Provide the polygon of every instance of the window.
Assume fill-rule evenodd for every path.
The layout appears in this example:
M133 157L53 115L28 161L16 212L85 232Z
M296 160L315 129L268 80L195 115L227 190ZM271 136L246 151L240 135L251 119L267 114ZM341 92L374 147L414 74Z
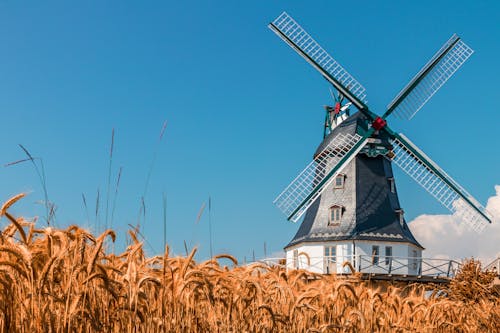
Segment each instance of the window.
M336 255L336 246L325 246L324 249L324 273L329 274L337 271L336 268L336 264L337 260Z
M388 178L390 190L391 193L396 193L395 184L394 178L393 177L389 177L391 178Z
M331 258L333 261L334 263L336 260L336 246L325 246L324 249L324 254L325 258Z
M293 267L297 269L299 268L298 259L298 250L293 250Z
M413 260L412 258L413 264L413 269L415 270L417 269L418 259L418 257L417 259L418 254L417 250L413 250L412 255L413 253Z
M372 264L374 265L378 265L379 263L379 247L378 245L374 245L373 247L372 245Z
M400 225L403 227L404 227L404 211L401 209L397 209L396 211L397 217L399 220Z
M392 246L386 246L385 249L385 265L389 265L392 260Z
M336 225L340 224L343 212L343 207L341 206L335 205L330 207L329 221L329 225Z
M335 179L334 186L335 189L340 189L344 188L345 178L345 174L338 174Z

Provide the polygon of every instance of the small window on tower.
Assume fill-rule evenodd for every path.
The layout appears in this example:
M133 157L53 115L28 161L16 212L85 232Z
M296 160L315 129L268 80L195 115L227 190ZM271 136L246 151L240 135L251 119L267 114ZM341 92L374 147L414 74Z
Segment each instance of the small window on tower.
M329 221L329 225L336 225L340 224L343 212L343 207L341 206L335 205L330 207Z
M344 188L345 178L346 177L345 174L338 174L335 179L334 186L335 189L340 189Z
M385 249L385 265L389 265L392 260L392 246L386 246Z
M396 193L395 182L393 177L390 177L389 179L388 177L389 185L391 193Z

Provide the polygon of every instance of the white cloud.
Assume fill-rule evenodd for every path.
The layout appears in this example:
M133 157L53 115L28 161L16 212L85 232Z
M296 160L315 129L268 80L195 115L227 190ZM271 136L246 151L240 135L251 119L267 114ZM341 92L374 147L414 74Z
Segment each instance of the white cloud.
M486 226L482 233L479 234L467 227L464 223L460 223L454 215L423 215L419 216L409 223L410 228L416 238L426 249L423 254L424 257L433 258L444 258L461 259L473 257L481 260L485 265L500 255L500 185L495 185L496 195L489 198L486 208L493 216L492 224Z

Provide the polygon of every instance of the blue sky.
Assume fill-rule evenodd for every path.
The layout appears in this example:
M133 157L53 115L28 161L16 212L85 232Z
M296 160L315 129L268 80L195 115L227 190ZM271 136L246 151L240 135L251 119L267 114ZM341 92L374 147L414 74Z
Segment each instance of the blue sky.
M484 204L494 193L494 185L500 183L498 80L500 73L500 3L496 1L355 1L286 2L282 1L222 2L200 1L182 2L88 1L79 3L63 1L30 2L0 1L0 92L2 165L25 157L18 144L24 145L34 156L43 158L50 200L57 205L57 225L63 227L74 223L96 228L95 212L96 192L100 189L100 222L104 224L111 131L115 131L111 183L115 183L119 167L123 167L113 224L123 245L128 224L136 224L148 174L154 158L150 182L145 196L146 218L142 223L150 252L162 251L162 192L167 194L167 240L175 253L183 253L183 240L190 246L199 245L199 259L208 257L208 210L196 225L199 209L211 195L214 253L227 252L240 258L262 255L265 241L268 253L277 252L290 240L299 225L287 222L271 201L308 162L322 137L323 105L331 102L326 81L266 26L285 9L367 89L369 105L379 114L405 84L455 31L476 53L410 122L389 118L390 127L404 133ZM43 191L32 164L26 163L0 168L1 200L23 191L31 192L12 212L29 216L43 216ZM441 214L447 211L402 173L396 174L398 190L408 222L422 213ZM157 139L165 120L169 121L161 143ZM82 202L82 193L87 197L89 221Z

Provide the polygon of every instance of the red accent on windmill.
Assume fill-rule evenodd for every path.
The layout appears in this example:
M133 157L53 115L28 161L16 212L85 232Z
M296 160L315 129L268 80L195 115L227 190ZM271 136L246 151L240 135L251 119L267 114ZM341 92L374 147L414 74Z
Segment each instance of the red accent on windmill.
M335 114L339 114L340 110L341 110L341 106L340 102L337 102L335 105L334 110Z
M387 123L385 120L380 117L378 117L373 121L372 126L373 128L378 131L385 127Z

